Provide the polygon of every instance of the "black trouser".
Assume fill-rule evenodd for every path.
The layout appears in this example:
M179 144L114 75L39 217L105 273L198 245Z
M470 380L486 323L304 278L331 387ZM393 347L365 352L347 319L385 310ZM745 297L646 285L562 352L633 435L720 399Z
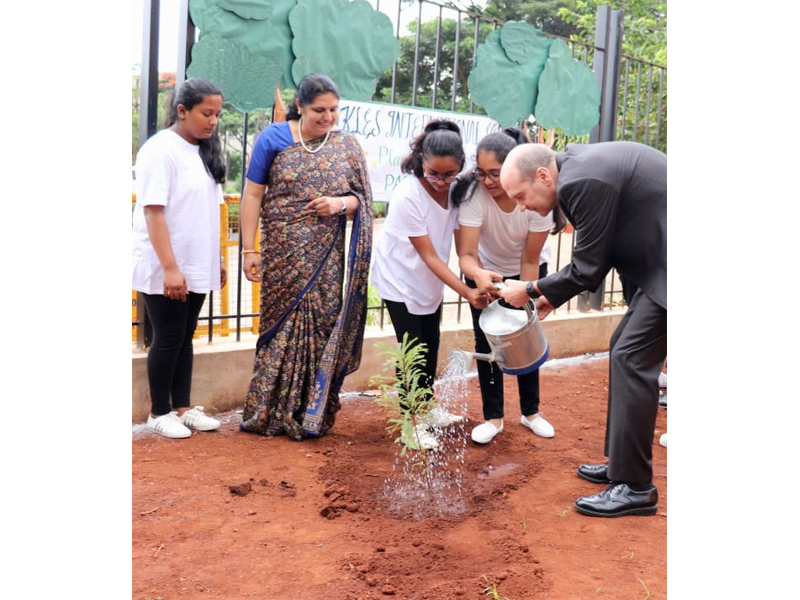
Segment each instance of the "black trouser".
M662 370L667 351L667 310L654 302L641 291L634 288L629 292L631 298L626 312L610 340L608 411L606 429L605 455L609 457L608 478L614 481L642 484L652 481L652 446L658 407L658 375Z
M433 391L437 367L440 338L440 325L442 309L442 303L432 315L415 315L410 313L404 303L384 300L392 322L398 342L402 342L404 334L408 333L408 340L416 339L415 344L424 343L427 348L423 369L424 375L420 378L419 385L429 387ZM401 404L401 408L406 408Z
M191 383L193 364L193 348L192 341L201 308L207 295L189 292L186 302L166 298L162 295L144 295L146 311L153 328L153 341L148 351L147 362L147 370L151 401L151 413L155 416L161 416L179 408L190 406Z
M503 372L496 363L480 360L476 360L483 407L484 420L499 419L504 418L504 391ZM539 368L529 373L517 376L517 381L521 414L525 416L536 414L539 410L540 395L539 390ZM482 310L477 309L470 305L475 339L475 351L479 353L491 353L491 347L479 325L479 320ZM547 264L540 264L539 278L545 277L547 273ZM465 276L465 283L472 288L477 287L474 281ZM519 279L519 275L512 275L503 279Z

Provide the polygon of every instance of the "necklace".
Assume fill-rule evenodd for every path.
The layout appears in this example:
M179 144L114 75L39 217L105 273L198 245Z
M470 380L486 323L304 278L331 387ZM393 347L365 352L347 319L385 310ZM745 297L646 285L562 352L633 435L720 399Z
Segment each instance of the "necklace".
M298 136L301 144L306 151L313 154L319 151L323 148L327 141L330 133L330 129L326 134L324 139L316 149L312 150L307 147L302 137L302 116L300 116L298 127Z

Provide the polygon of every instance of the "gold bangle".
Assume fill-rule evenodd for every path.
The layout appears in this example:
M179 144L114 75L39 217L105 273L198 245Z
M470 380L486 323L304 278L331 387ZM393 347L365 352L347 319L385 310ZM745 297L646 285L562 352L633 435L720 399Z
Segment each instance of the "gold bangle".
M260 253L260 251L256 250L244 250L240 252L242 253L240 254L256 253Z

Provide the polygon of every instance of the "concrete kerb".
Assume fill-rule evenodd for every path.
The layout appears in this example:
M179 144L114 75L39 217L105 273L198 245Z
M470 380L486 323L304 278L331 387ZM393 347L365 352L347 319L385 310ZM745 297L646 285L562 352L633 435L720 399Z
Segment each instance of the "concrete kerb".
M249 336L238 343L220 338L212 343L195 340L192 391L192 405L202 405L208 413L229 411L242 407L252 372L256 336ZM597 312L554 315L543 321L542 326L550 347L550 358L563 358L595 353L607 352L611 335L625 313L625 308ZM382 373L386 357L381 354L380 343L396 345L394 333L390 326L383 330L367 327L360 368L344 380L342 393L371 389L369 381L372 376ZM134 350L132 360L132 422L139 423L146 421L150 408L149 390L146 369L146 352ZM474 334L470 323L442 326L439 359L439 372L445 367L452 349L474 350Z

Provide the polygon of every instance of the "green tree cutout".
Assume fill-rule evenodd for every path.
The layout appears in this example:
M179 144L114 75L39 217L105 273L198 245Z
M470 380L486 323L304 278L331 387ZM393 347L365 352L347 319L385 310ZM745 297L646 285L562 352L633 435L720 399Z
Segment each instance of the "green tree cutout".
M500 29L493 31L477 49L475 62L468 80L471 98L502 126L510 126L535 114L537 123L549 129L560 128L568 135L586 135L599 120L600 91L595 83L593 73L586 63L572 59L564 41L547 37L544 32L523 21L508 21Z
M419 441L417 425L422 425L430 415L430 410L436 406L431 387L420 383L425 373L422 369L427 351L426 343L417 343L417 338L409 339L407 331L398 347L383 343L378 345L383 351L379 354L388 356L384 363L384 368L393 372L394 376L376 375L369 379L371 385L378 384L382 394L374 401L389 410L389 417L387 421L387 432L395 436L395 442L402 445L401 456L405 456L409 449L416 450L418 459L415 464L427 472L430 466L428 451L423 449ZM405 439L412 443L402 443Z
M242 113L273 107L275 87L290 88L296 86L304 75L313 72L324 72L336 82L343 98L354 100L369 100L373 94L378 77L396 61L399 51L399 43L393 35L391 21L387 15L374 9L366 0L190 0L189 9L193 22L200 32L197 43L193 45L187 75L208 78L222 87L227 101Z

